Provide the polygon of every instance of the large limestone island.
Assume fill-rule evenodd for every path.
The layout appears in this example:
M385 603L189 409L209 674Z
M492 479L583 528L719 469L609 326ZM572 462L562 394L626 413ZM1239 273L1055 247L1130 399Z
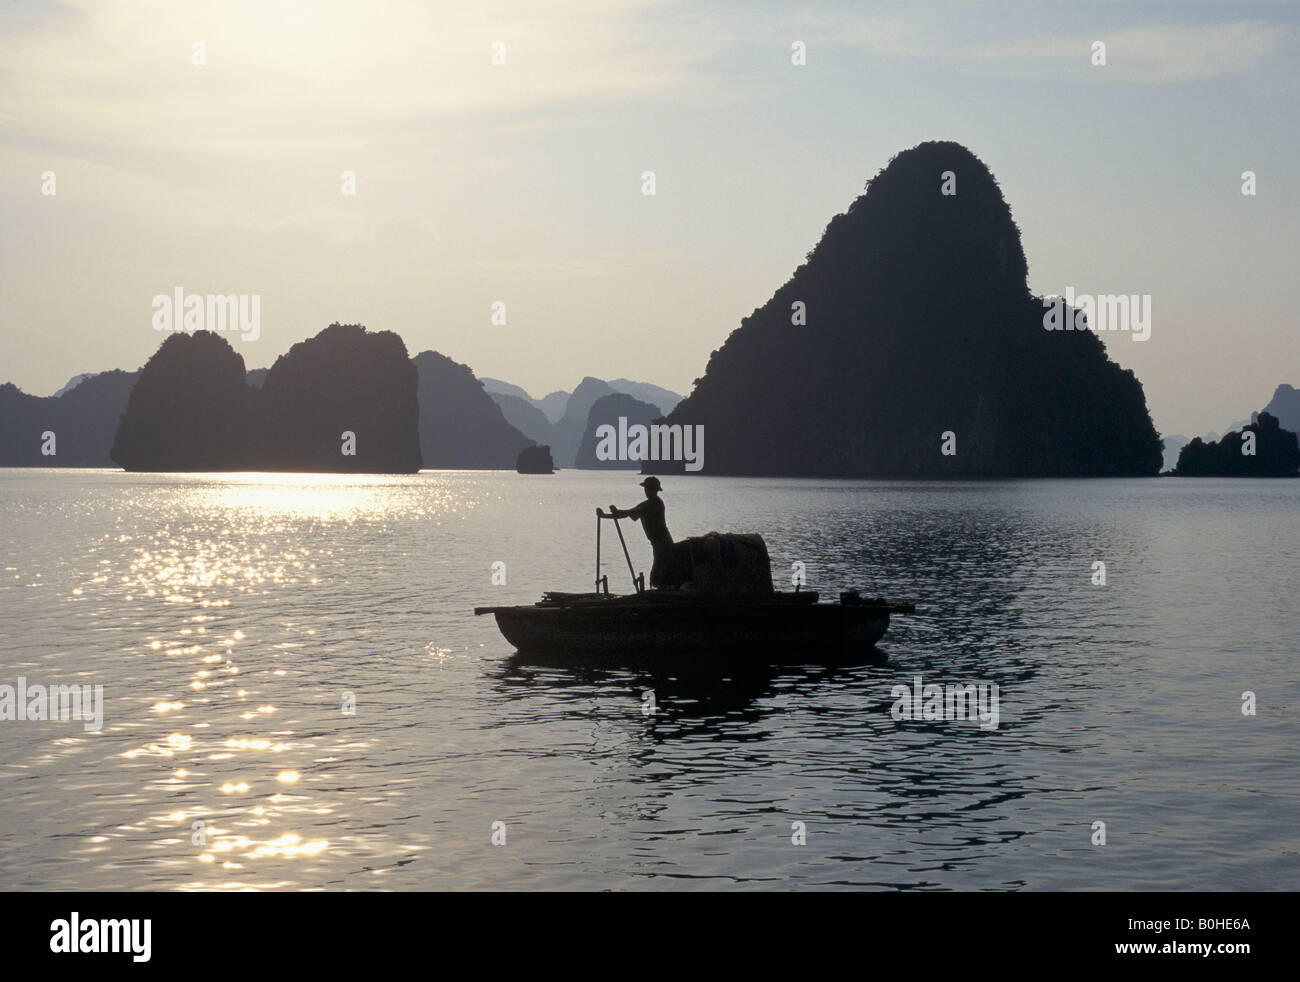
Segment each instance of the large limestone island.
M1157 474L1162 462L1161 445L1136 376L1112 362L1094 331L1046 331L1043 299L1031 295L1018 228L992 174L969 150L953 142L927 142L895 156L844 213L834 217L805 263L715 351L692 393L668 415L668 423L703 424L709 440L702 473L732 475L896 477L1136 476Z
M243 360L222 336L206 331L170 335L142 369L120 422L110 456L127 471L231 471L236 470L413 473L421 467L417 396L417 370L399 336L389 331L370 333L363 326L335 324L276 359L259 388L249 384Z

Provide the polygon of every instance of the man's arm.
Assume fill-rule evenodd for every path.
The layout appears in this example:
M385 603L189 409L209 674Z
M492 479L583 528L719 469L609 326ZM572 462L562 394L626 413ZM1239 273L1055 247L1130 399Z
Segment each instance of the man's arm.
M645 506L645 501L630 509L621 509L613 505L610 506L610 513L614 518L628 517L635 521L639 521L643 514L643 510Z

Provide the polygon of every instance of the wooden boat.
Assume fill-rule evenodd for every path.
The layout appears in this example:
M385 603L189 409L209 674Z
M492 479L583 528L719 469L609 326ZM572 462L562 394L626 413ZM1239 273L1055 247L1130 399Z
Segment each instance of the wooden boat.
M631 595L547 593L541 601L532 605L475 608L475 615L492 614L504 637L520 651L552 655L588 655L626 652L697 654L730 650L783 651L807 657L819 652L871 647L885 635L892 614L914 612L912 603L881 598L861 598L855 590L841 594L839 602L821 604L817 592L779 592L753 599L703 598L680 592L650 590Z
M710 534L676 543L682 569L690 571L688 585L680 589L646 590L644 574L636 574L616 517L597 508L596 592L582 594L549 592L534 605L475 607L475 615L493 614L504 637L521 652L553 656L655 654L660 655L752 651L778 652L805 659L869 648L884 636L893 613L912 613L915 606L903 601L861 597L857 591L842 592L838 603L821 603L815 591L773 591L767 547L759 534ZM636 593L629 595L610 595L607 576L601 574L600 546L602 521L613 519Z

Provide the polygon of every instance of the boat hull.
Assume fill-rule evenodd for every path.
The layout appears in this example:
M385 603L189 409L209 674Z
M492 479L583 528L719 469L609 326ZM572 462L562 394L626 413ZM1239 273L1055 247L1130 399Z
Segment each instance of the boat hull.
M527 606L493 609L501 634L520 651L553 655L615 654L625 652L700 653L734 650L795 653L866 648L878 642L889 628L889 608L832 604L810 604L803 606L728 603L688 605L648 604L635 606L598 603L579 607Z

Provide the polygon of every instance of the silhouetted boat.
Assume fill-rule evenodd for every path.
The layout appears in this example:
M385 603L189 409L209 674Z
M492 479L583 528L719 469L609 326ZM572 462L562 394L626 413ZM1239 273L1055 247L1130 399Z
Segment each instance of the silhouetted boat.
M884 636L892 613L912 613L915 607L907 601L862 598L856 590L843 592L838 603L820 603L817 592L773 590L767 547L760 534L708 534L675 543L673 569L682 578L680 589L646 590L644 574L636 574L616 516L597 509L595 593L548 592L534 605L475 607L475 615L493 614L503 635L521 652L554 656L651 654L687 654L750 651L777 652L804 658L869 648ZM629 595L610 595L607 576L601 575L601 524L607 519L613 520L636 593Z
M554 655L585 655L627 652L699 653L735 650L783 651L814 659L818 653L870 647L880 640L888 629L891 614L914 612L913 604L896 600L862 598L854 591L842 593L839 602L821 603L816 592L774 592L762 598L704 598L682 592L652 590L630 595L547 593L539 603L530 605L475 608L475 614L493 614L504 637L520 651Z

